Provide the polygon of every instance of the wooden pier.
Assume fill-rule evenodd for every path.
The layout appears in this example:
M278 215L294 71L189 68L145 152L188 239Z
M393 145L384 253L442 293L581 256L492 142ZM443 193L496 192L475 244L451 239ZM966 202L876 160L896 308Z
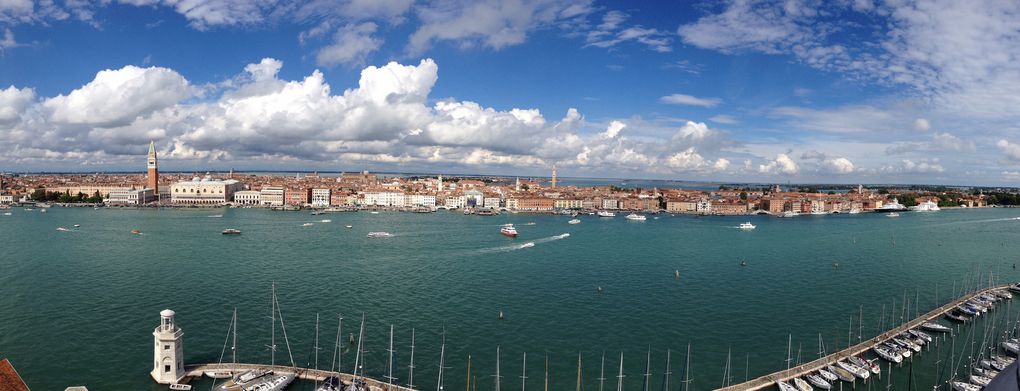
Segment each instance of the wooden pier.
M205 364L193 364L185 366L185 379L193 379L201 377L207 372L227 372L238 373L259 368L270 369L275 372L296 374L297 379L313 381L322 381L331 376L338 376L337 372L279 365L252 364L242 363L209 363ZM371 391L414 391L413 389L395 384L391 384L366 377L359 376L358 378L364 381ZM340 372L339 377L345 382L351 382L355 376Z
M917 328L923 323L935 320L954 308L979 295L995 290L1008 288L1010 284L987 288L967 294L953 301L924 314L917 318L903 324L866 341L807 363L795 367L756 378L739 384L717 389L717 391L731 391L760 390L775 387L777 381L784 381L803 376L851 356L860 355L870 350L875 346L909 330Z

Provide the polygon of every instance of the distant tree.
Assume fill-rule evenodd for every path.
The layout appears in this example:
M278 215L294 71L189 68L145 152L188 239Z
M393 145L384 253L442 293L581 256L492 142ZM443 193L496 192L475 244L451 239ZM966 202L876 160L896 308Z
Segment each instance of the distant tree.
M836 193L835 191L831 190L826 193L829 195L835 195Z
M748 197L748 195L746 191L741 191L739 195L740 199L746 201Z
M889 194L889 191L887 189L883 188L877 191L877 194L884 195Z
M35 201L45 201L47 196L46 191L46 190L42 188L38 188L40 189L36 189L31 195L30 198Z

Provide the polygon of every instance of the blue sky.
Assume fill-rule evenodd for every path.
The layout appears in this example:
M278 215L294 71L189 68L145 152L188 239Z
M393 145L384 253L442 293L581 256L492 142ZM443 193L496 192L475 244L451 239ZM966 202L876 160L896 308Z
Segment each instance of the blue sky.
M770 182L1016 184L1020 175L1020 5L1015 2L743 0L723 2L312 0L117 0L98 2L0 0L0 171L66 170L91 171L142 168L149 139L156 140L164 169L194 171L221 169L377 170L542 175L556 164L561 175Z

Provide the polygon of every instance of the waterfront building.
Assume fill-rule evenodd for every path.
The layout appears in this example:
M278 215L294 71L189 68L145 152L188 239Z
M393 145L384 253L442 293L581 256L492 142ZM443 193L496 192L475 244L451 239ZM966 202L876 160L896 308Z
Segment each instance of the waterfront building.
M335 206L355 206L357 203L357 196L349 192L339 189L332 189L330 197L330 205Z
M260 195L260 202L262 206L267 206L272 207L284 205L285 195L285 188L278 186L265 186L259 191Z
M152 189L155 196L159 196L159 177L157 165L157 157L154 145L154 142L150 141L150 143L147 161L147 188Z
M311 191L311 202L310 202L313 207L326 207L330 205L330 201L331 189L327 188L312 188Z
M436 198L434 195L426 194L410 194L405 196L405 205L413 207L427 207L434 208L436 205Z
M371 174L367 171L359 173L342 173L338 181L342 183L355 185L368 186L375 186L378 182L376 174Z
M256 206L261 205L261 192L252 190L243 190L235 192L233 200L234 204L239 205L243 205Z
M0 194L0 205L5 205L14 203L14 195L10 194Z
M519 209L519 205L518 200L517 198L508 198L506 201L506 209L511 210L517 210Z
M606 198L602 200L602 206L601 204L602 209L612 210L619 209L619 201L616 199Z
M666 202L666 208L667 212L674 213L687 213L696 212L696 208L697 202L693 201L685 200L671 200Z
M708 214L712 212L712 203L706 199L702 199L697 202L695 207L695 211L700 214Z
M517 198L517 209L525 211L550 211L554 209L554 199L543 197L530 197L526 198Z
M749 206L747 202L730 202L719 200L721 201L715 201L711 203L710 209L713 214L724 215L742 215L747 214L749 210Z
M213 205L224 204L233 200L234 193L243 189L243 185L239 182L231 179L225 180L218 180L208 176L201 178L196 177L189 181L182 181L171 184L171 203L177 204Z
M583 206L583 201L579 199L556 199L553 206L557 209L581 209Z
M466 198L462 196L449 195L445 198L444 202L444 206L448 209L455 209L462 208L466 206Z
M108 196L104 201L109 204L128 205L142 205L156 200L156 195L153 191L153 189L148 188L144 189L132 189L111 191Z
M308 188L286 188L284 200L287 205L303 206L309 204L311 200L312 189Z
M370 206L395 207L401 207L405 206L405 197L403 193L397 192L362 192L363 205Z
M484 200L485 196L483 192L479 190L474 189L465 190L462 194L466 199L466 207L480 207L484 205ZM462 186L464 181L461 181Z
M483 201L483 207L491 209L499 209L501 206L501 198L497 196L498 197L486 196Z
M183 331L174 322L175 311L167 309L160 312L161 322L152 333L154 337L154 366L150 374L155 381L160 384L169 384L176 383L185 376L183 360Z

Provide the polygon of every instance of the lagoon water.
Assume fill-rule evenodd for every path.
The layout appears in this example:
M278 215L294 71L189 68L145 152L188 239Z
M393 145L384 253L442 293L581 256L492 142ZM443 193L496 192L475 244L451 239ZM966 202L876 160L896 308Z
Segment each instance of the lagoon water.
M411 329L416 329L415 382L422 389L434 389L440 342L445 329L447 351L446 389L464 388L468 355L472 356L472 374L481 390L493 388L497 344L502 347L502 387L520 387L521 355L528 351L528 388L542 387L544 359L548 355L551 389L574 388L578 353L583 354L584 389L597 390L601 354L606 352L606 387L615 387L620 351L625 352L625 390L642 389L646 350L652 352L651 388L660 388L667 349L672 351L672 388L680 388L687 344L692 343L692 389L711 389L721 385L728 348L731 352L734 382L786 368L788 334L804 362L816 357L820 332L828 349L845 345L851 317L856 341L859 311L863 309L864 339L877 333L883 306L900 314L904 295L923 312L951 298L952 292L992 271L999 282L1020 280L1016 268L1020 209L948 210L932 214L904 213L897 219L878 214L811 216L797 218L657 216L644 222L581 216L582 225L567 225L568 216L514 214L486 217L453 213L343 213L312 216L307 213L238 209L193 209L189 210L52 208L46 214L17 208L0 218L0 356L9 357L31 388L45 391L83 384L94 390L165 390L150 380L152 331L163 308L173 309L184 332L185 363L218 361L233 308L238 308L238 360L268 363L270 286L275 282L295 363L312 366L315 317L321 315L320 367L330 367L338 313L344 316L343 335L356 334L361 314L366 315L365 371L376 378L385 375L389 326L394 324L398 383L406 383ZM932 352L915 361L913 384L920 389L946 377ZM497 233L501 223L516 223L521 237L512 240ZM906 389L908 369L894 369L893 389ZM291 361L278 327L277 363ZM342 368L349 373L354 362L353 347L345 345ZM390 231L393 238L367 238L369 231ZM734 228L748 219L759 228L751 232ZM239 237L219 234L225 227L243 230ZM886 378L868 388L885 387Z

